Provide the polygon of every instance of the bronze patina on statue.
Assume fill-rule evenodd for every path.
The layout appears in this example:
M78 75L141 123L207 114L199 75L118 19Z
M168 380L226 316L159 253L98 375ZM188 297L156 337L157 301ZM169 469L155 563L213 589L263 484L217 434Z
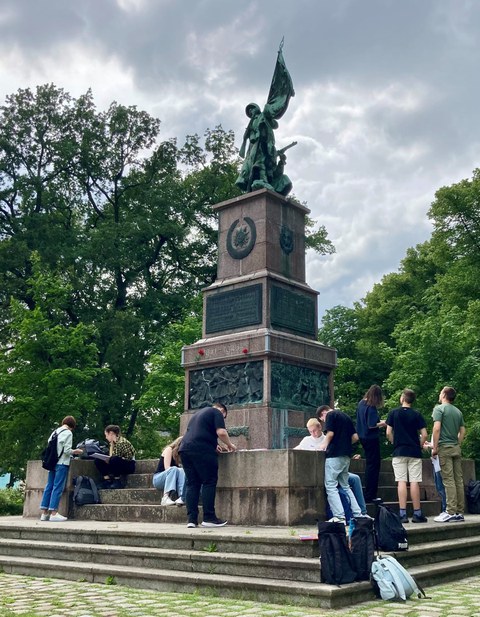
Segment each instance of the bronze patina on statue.
M278 128L278 120L283 116L288 107L290 98L295 95L291 78L284 61L283 54L283 39L279 49L275 68L266 105L262 112L257 104L251 102L246 108L246 115L251 119L244 134L240 155L244 160L240 174L236 181L236 185L243 191L249 192L264 188L273 190L285 196L292 190L292 183L284 171L286 160L285 151L298 143L294 142L277 151L275 144L274 129ZM245 150L249 141L248 150Z

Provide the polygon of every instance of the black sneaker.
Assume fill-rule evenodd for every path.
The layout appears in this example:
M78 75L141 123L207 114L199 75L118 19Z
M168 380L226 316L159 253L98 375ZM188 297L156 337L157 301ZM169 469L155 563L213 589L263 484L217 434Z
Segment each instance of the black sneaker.
M402 524L410 522L406 514L401 516L400 517L400 521Z
M413 514L412 519L412 523L424 523L428 522L428 518L423 515L424 514L420 515Z
M216 518L215 519L209 520L205 520L201 523L202 527L221 527L226 525L228 521Z
M105 479L97 484L97 487L100 489L111 489L112 487L113 481L111 480L107 480Z
M115 479L110 485L108 488L113 489L123 489L124 487L124 485L122 481L118 479Z

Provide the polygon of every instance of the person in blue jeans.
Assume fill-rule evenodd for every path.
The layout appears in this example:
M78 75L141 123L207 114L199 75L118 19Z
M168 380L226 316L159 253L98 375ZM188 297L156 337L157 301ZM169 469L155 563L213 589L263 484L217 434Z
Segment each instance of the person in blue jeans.
M324 431L326 435L324 443L321 449L326 451L325 466L325 486L328 502L333 516L330 520L336 522L346 522L346 517L339 493L338 486L340 486L346 494L350 502L351 510L354 517L362 516L361 510L349 485L348 478L350 460L352 453L352 446L358 439L353 423L349 416L340 410L334 409L326 412Z
M76 419L72 416L66 416L62 421L61 425L50 435L49 442L57 433L57 454L59 458L55 469L48 472L48 479L44 490L40 507L42 512L40 521L64 522L68 518L58 513L59 503L64 490L68 474L70 462L72 454L76 454L80 455L84 452L80 449L72 449L72 432L76 426Z
M323 419L311 418L307 421L306 427L311 435L304 437L294 449L297 450L308 450L319 451L324 444L325 438L322 431L326 412L332 409L327 405L318 408L317 412ZM348 472L348 482L363 515L367 514L367 509L365 501L360 477L358 475Z
M161 502L162 506L178 505L182 507L185 503L185 473L181 465L181 461L179 453L179 449L182 439L181 435L175 440L164 448L156 472L153 477L153 486L158 490L163 490L163 496ZM173 496L176 492L176 497Z
M445 487L443 481L438 455L436 456L431 456L432 465L433 467L433 474L435 486L437 492L441 499L442 510L440 511L445 512L447 504ZM422 447L426 450L432 450L432 441L426 441Z

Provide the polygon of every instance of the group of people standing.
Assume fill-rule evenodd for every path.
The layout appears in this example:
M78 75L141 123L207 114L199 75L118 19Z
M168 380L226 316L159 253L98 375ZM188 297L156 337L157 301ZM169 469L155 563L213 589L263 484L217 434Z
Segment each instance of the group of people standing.
M442 499L442 511L434 520L438 522L464 522L464 490L461 451L461 444L466 434L462 412L452 404L456 396L454 388L446 386L441 390L438 403L433 409L433 430L431 442L427 442L427 432L425 418L412 407L416 397L414 390L405 389L400 396L400 406L392 410L385 421L380 419L379 408L383 407L383 394L380 386L372 385L358 405L356 412L356 428L350 417L342 411L323 406L317 409L317 419L311 419L307 424L310 434L296 447L304 450L307 440L312 439L312 426L319 435L314 448L326 451L325 470L325 487L333 521L345 521L345 514L338 488L342 488L349 498L353 516L363 516L366 511L361 506L363 502L376 502L381 462L380 439L380 429L386 428L386 436L393 445L392 465L397 486L400 516L403 523L409 522L407 511L408 484L413 505L412 523L427 523L427 519L422 513L420 501L420 484L422 480L422 448L430 448L434 472L435 484ZM364 494L349 472L353 446L358 440L362 445L365 455L365 489Z
M453 403L456 396L454 388L447 386L440 391L439 404L434 407L432 441L427 443L426 421L414 408L415 394L411 389L404 389L400 398L400 406L392 410L385 421L380 419L379 411L384 402L381 387L372 385L358 404L356 412L356 426L346 413L326 405L317 408L317 418L312 418L306 423L309 433L295 449L325 450L325 490L334 521L345 521L345 512L338 489L342 488L349 499L353 516L367 516L367 502L374 502L377 498L381 462L380 429L386 428L386 436L393 444L392 466L397 484L401 522L409 522L407 515L408 483L414 511L412 522L420 523L428 521L420 507L420 484L422 480L422 448L430 448L435 471L435 482L442 499L442 511L435 522L464 521L464 493L461 450L465 429L462 413ZM216 516L215 505L219 452L234 452L237 448L231 441L225 426L227 410L223 404L217 402L194 413L191 418L184 436L178 438L163 449L152 485L163 492L161 506L186 505L189 529L198 526L200 495L202 499L204 527L222 527L228 522ZM72 433L77 423L72 416L67 416L51 436L57 435L58 462L55 469L49 472L41 503L41 520L61 521L68 520L58 512L59 501L65 486L71 456L84 454L81 448L72 449ZM121 476L135 472L135 450L130 442L122 436L118 425L108 425L104 432L109 445L109 455L94 460L103 480L100 488L123 488ZM358 475L348 472L355 442L361 442L365 455L365 492Z

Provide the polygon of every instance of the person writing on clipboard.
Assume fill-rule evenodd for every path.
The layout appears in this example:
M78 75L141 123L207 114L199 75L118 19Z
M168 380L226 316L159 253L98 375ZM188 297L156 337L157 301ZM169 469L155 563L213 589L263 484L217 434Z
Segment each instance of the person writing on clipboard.
M123 483L121 477L135 472L135 450L132 444L125 438L121 435L121 431L119 425L108 425L104 431L105 437L109 444L109 455L104 455L97 453L91 455L99 472L103 477L103 481L100 483L99 488L106 489L114 489L125 488Z

